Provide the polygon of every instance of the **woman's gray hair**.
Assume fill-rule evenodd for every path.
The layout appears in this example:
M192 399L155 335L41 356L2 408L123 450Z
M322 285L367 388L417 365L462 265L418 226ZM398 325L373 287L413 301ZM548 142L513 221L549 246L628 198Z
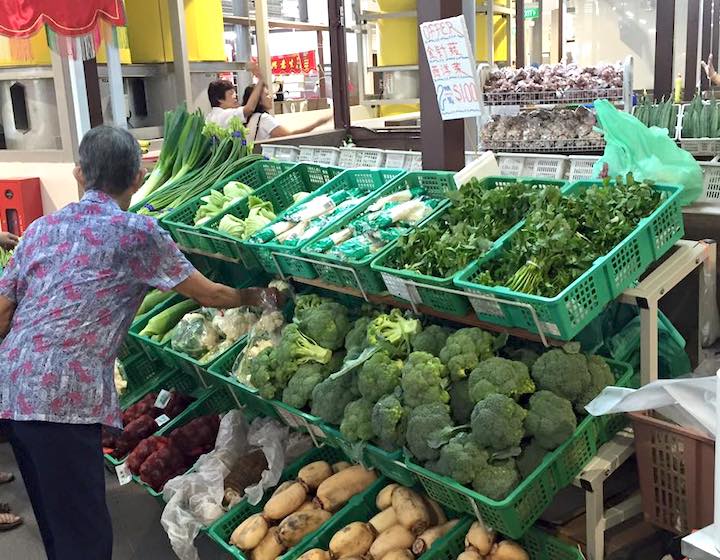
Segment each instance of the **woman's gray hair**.
M118 127L102 125L88 131L81 141L79 148L79 162L85 181L85 190L95 189L103 191L111 195L119 195L125 192L133 183L140 169L141 161L141 151L138 141L126 130Z

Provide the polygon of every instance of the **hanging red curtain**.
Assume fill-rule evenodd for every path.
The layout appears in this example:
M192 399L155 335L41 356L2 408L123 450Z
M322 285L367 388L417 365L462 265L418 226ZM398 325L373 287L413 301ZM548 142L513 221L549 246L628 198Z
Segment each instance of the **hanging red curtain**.
M62 55L85 59L94 57L96 49L102 40L113 41L116 34L112 32L112 26L121 26L125 24L125 14L122 0L0 0L0 34L9 37L13 58L29 59L29 38L46 25L50 47Z

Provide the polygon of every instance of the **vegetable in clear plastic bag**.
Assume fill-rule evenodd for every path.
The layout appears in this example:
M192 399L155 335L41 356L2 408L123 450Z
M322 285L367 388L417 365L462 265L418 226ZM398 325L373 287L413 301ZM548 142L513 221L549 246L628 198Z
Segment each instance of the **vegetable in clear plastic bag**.
M173 350L184 353L196 359L200 358L207 353L218 346L221 341L220 332L213 326L212 319L214 315L212 310L204 309L199 312L195 312L185 315L175 328L171 343Z
M236 359L232 369L233 374L238 381L251 387L249 362L265 349L274 347L279 344L282 329L285 324L285 320L281 311L274 310L272 311L265 311L254 325L249 334L247 343Z

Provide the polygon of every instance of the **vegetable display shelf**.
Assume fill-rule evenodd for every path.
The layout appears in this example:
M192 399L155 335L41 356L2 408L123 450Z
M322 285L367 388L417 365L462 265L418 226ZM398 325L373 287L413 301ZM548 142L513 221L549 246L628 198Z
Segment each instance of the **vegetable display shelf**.
M334 177L343 171L341 168L309 163L299 163L255 191L253 195L272 203L274 212L279 213L291 206L294 202L293 196L302 192L313 192L327 183ZM244 219L248 217L248 199L246 198L229 207L202 226L199 231L191 234L202 238L210 243L212 247L211 252L222 256L232 261L239 262L249 269L257 269L259 265L252 252L244 247L241 239L218 229L219 224L224 216L231 215L237 218Z
M578 547L567 544L537 528L532 527L523 537L517 541L528 553L531 560L584 560L584 557ZM423 556L423 560L456 560L465 549L465 536L473 521L472 519L464 519L459 523L446 535L436 542L434 546Z
M327 444L340 449L354 462L378 470L387 477L406 486L412 486L418 483L414 473L408 470L402 460L402 451L386 451L379 447L369 443L352 443L346 440L339 430L324 423L322 429L325 435Z
M410 270L396 269L386 264L397 247L397 241L390 244L378 253L371 263L371 268L381 274L387 288L390 293L401 299L423 304L431 308L455 315L465 315L470 309L467 297L456 293L444 291L443 288L453 288L454 274L443 278L423 274ZM554 186L563 187L567 184L563 181L547 179L518 179L506 177L488 177L480 180L480 185L485 188L495 188L504 184L519 182L526 184L530 187L545 186ZM417 226L420 228L433 221L441 219L444 214L450 207L446 207L441 211L435 213ZM493 243L494 247L501 245L503 240L519 227L519 223L509 229L506 233ZM408 280L421 286L409 288L403 280ZM508 323L503 326L513 326Z
M251 505L246 498L231 509L211 526L208 533L211 539L232 557L241 560L249 558L242 551L229 543L230 537L235 529L247 518L262 511L264 505L271 496L272 491L266 491L261 502L256 505ZM291 480L295 479L302 467L310 463L323 460L331 464L347 459L340 450L326 446L322 446L311 450L293 463L284 469L280 482ZM284 555L279 557L282 560L290 560L298 557L298 551L309 549L308 545L314 535L311 534L302 539L296 546L287 551ZM353 501L358 499L357 495L339 511L342 513L353 507ZM377 482L365 492L372 492L378 483Z
M687 137L682 134L687 131L688 127L685 121L688 120L689 104L685 104L681 106L678 118L678 137L681 148L696 156L717 156L720 152L720 138L716 137ZM699 122L695 122L693 127L699 127L702 131L702 126ZM703 107L711 105L707 102L703 102Z
M301 250L301 255L314 260L312 264L318 277L332 284L355 287L367 293L380 293L385 291L385 285L379 272L372 270L370 264L378 253L371 253L358 260L340 258L322 253L313 252L309 247L313 243L342 229L361 214L377 199L405 189L423 188L427 197L435 199L443 199L448 191L457 189L452 173L439 171L416 171L396 178L367 201L341 219L334 222L308 241L307 246Z
M623 425L623 420L616 417L595 417L589 416L580 422L574 434L558 448L546 455L540 465L515 488L504 500L496 501L482 495L450 478L433 472L407 459L405 464L417 477L428 495L441 504L453 510L481 516L484 522L497 531L511 538L519 538L528 530L548 507L559 490L569 485L595 455L612 429L620 429ZM630 385L633 373L629 365L611 360L606 360L616 377L618 386Z
M194 224L195 215L204 202L202 198L210 194L211 190L221 190L229 183L235 181L242 182L255 190L295 165L267 160L261 160L250 165L236 173L212 185L197 196L186 202L164 216L160 221L169 231L178 244L188 249L197 249L210 253L214 252L214 248L211 241L201 235L197 235L199 227Z
M483 94L485 105L518 105L522 106L529 105L564 105L568 104L579 105L592 104L595 100L602 99L613 101L619 101L623 99L623 88L611 87L610 88L598 89L530 92L487 92Z
M159 429L155 435L162 436L166 436L170 435L172 431L184 425L193 420L202 416L226 412L236 407L236 403L229 391L222 388L211 388L204 391L201 396L182 413ZM147 492L162 504L164 503L162 490L158 492L140 479L139 475L133 475L133 480L145 488ZM188 472L194 468L193 464L185 471Z
M316 277L316 273L311 264L293 257L299 256L301 250L309 240L304 240L293 246L274 242L260 243L251 239L243 242L244 247L252 251L263 269L270 273L277 273L312 278ZM347 189L357 189L367 195L374 193L383 187L389 182L397 177L406 173L404 170L390 169L373 170L369 169L349 169L339 174L322 187L316 190L313 195L295 204L280 214L273 223L281 222L288 211L296 208L320 195L330 194ZM354 209L350 208L333 219L342 219L347 213Z
M683 235L684 227L681 207L678 200L683 187L677 186L655 185L656 190L666 195L664 199L650 216L641 220L637 227L622 241L604 256L597 259L589 269L557 295L551 298L517 292L504 287L489 287L475 282L486 263L506 250L512 238L510 234L477 261L471 264L455 276L455 285L470 294L479 294L483 299L469 298L480 320L537 332L541 331L556 338L571 340L601 312L608 304L639 279L651 264L663 256ZM591 186L602 184L596 181L579 181L564 189L564 195L571 195Z
M124 403L122 407L123 412L130 406L141 399L150 392L158 392L163 389L169 391L174 389L180 393L193 397L196 401L190 404L187 409L170 421L169 425L179 419L198 401L207 396L208 392L199 385L197 377L175 369L160 372L155 378L149 380L146 385L135 392L133 401ZM127 456L118 459L108 454L104 454L106 463L113 467L121 464L126 460ZM165 426L159 426L154 435L160 435Z

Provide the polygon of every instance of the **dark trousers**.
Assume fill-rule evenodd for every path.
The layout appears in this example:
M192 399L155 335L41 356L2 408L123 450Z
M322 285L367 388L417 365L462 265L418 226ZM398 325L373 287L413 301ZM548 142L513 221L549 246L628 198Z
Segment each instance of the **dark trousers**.
M101 428L100 424L82 425L27 421L7 421L8 435L31 502L44 544L48 560L110 560L112 555L112 526L105 495L105 478L101 442Z

